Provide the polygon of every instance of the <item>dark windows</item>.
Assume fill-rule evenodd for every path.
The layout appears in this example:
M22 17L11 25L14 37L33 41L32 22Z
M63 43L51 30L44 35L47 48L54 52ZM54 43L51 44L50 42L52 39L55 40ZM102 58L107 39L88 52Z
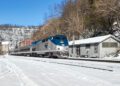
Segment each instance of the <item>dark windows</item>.
M55 37L54 39L58 41L62 44L64 43L65 38L61 37Z
M118 47L118 43L116 42L104 42L103 44L102 42L102 47L107 48L114 48Z
M30 48L25 48L27 49L22 49L19 51L23 52L26 51L30 51Z
M55 39L60 40L62 39L59 37L55 37Z
M42 42L47 42L49 40L47 39L43 39Z
M90 48L90 44L86 44L86 49L89 49Z
M45 47L46 48L48 48L48 44L46 42Z
M54 37L55 40L61 40L61 38L59 37Z
M111 43L111 47L118 47L118 43Z
M36 51L36 48L32 48L32 51Z

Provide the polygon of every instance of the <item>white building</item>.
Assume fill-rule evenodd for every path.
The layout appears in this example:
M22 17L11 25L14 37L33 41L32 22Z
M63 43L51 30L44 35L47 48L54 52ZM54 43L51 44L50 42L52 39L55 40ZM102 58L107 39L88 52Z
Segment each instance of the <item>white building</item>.
M82 57L97 57L101 58L111 54L111 53L115 53L120 47L120 40L115 37L111 35L104 35L106 36L102 36L90 38L87 39L77 40L69 42L69 56L72 57L79 57L77 58Z
M0 49L1 52L0 53L3 54L7 54L9 51L9 42L7 41L1 42L1 46L0 44L1 47L1 51Z

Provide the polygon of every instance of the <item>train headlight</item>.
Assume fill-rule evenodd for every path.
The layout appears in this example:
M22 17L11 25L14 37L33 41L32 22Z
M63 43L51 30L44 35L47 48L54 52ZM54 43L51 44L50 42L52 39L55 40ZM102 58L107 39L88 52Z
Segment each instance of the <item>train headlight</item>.
M62 46L57 46L57 50L64 50L64 47Z

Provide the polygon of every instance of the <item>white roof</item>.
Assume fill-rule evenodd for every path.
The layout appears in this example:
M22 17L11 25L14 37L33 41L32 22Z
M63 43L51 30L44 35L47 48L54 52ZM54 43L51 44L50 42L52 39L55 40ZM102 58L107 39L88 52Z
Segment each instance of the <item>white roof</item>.
M90 38L78 40L72 41L69 42L69 46L70 45L76 44L74 45L82 44L86 44L99 43L110 37L115 37L111 35L104 35L106 36L102 36Z

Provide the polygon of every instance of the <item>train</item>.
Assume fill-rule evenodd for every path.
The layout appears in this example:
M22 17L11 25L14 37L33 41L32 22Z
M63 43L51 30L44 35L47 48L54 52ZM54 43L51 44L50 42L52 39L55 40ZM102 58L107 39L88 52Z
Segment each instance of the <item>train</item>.
M33 41L31 45L19 48L17 48L11 51L10 52L11 55L25 56L29 56L42 57L57 58L67 58L68 56L68 47L69 49L68 44L68 40L66 36L64 35L57 35L53 36L50 36L44 39L35 41L34 42Z

